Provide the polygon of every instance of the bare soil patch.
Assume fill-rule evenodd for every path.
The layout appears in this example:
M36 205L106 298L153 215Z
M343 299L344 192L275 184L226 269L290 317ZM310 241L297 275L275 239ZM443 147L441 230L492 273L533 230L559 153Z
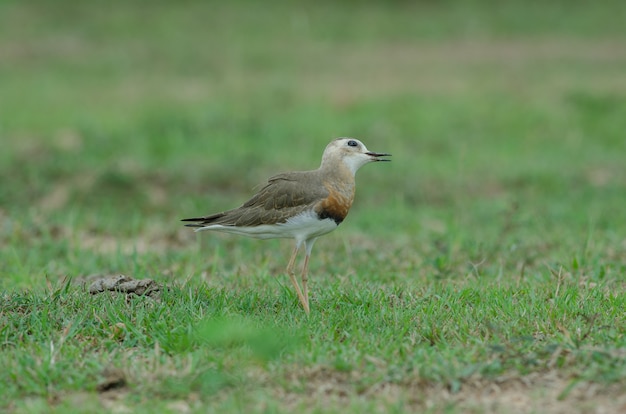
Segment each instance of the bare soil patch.
M380 402L380 409L402 402L403 406L410 411L446 412L451 406L464 413L544 413L556 414L577 413L592 413L597 414L626 412L626 395L624 384L614 384L608 385L563 377L556 371L518 376L512 375L494 379L475 378L464 382L459 390L455 391L442 384L434 384L419 378L411 381L395 382L383 382L361 389L355 386L355 375L321 367L314 367L299 373L293 373L289 380L302 393L283 389L275 391L277 398L293 409L303 406L331 408L346 404L356 398L373 399Z

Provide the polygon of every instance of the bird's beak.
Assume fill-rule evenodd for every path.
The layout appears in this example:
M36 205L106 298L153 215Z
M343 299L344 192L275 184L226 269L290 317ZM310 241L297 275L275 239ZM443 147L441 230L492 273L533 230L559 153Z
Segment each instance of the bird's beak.
M388 157L392 155L387 153L365 152L367 153L365 154L371 157L371 161L392 161L388 159L382 158L380 157Z

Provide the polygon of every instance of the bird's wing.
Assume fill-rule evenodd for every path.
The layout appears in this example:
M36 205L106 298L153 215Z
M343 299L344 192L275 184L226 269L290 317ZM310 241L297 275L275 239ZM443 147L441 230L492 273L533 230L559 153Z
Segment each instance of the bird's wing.
M268 183L256 194L249 200L242 205L243 208L261 207L267 210L277 210L293 208L301 206L307 206L312 203L328 196L328 191L313 172L292 172L279 174L268 179Z
M209 216L182 220L196 222L188 226L199 227L215 224L228 225L244 227L281 223L311 207L315 203L329 195L330 194L314 172L292 172L279 174L270 178L265 186L249 200L238 208Z

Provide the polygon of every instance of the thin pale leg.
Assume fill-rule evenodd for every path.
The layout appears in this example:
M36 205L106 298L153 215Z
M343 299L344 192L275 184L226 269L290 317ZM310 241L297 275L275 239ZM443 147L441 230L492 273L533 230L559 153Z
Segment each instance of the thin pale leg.
M308 278L308 264L310 255L307 253L305 256L304 262L301 279L302 281L302 285L303 295L305 299L308 308L309 306L308 285L307 286Z
M305 242L305 257L302 272L301 278L302 282L303 295L306 301L306 308L309 308L308 283L308 268L309 260L314 242L316 241L316 238L306 241Z
M295 289L299 299L307 315L309 314L309 310L308 301L303 294L297 281L295 277L294 266L297 255L299 248L299 244L297 244L293 251L287 267L287 272L293 285Z

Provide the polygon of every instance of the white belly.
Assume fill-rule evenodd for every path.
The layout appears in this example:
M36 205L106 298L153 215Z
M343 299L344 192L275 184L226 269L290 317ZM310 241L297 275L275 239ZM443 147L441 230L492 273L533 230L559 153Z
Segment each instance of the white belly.
M221 225L210 225L196 229L196 231L205 231L210 230L248 236L261 239L280 238L292 238L298 241L303 241L318 237L336 229L337 225L332 219L328 219L319 220L317 216L313 211L308 211L300 214L289 219L284 223L246 227L242 227Z

